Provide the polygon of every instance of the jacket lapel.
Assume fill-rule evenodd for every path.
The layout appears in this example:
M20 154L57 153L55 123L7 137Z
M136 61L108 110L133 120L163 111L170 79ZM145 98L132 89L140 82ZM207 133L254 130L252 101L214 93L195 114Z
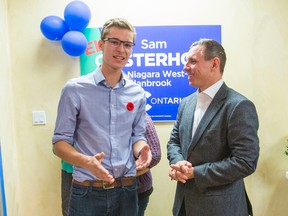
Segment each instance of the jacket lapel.
M192 132L194 117L195 107L196 109L197 97L195 93L193 98L192 96L190 103L189 101L188 106L189 107L185 108L188 112L187 111L187 115L185 115L185 119L187 120L184 120L190 124L186 124L187 126L187 130L189 135L188 136L192 138ZM192 115L190 114L193 113Z

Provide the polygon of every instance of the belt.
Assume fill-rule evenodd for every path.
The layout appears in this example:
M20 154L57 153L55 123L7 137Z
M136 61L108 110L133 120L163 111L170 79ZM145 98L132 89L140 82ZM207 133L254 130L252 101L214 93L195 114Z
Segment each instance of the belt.
M116 178L114 182L112 183L111 184L102 180L94 180L96 181L90 180L86 180L82 182L80 182L74 179L71 181L75 184L83 186L90 186L98 188L109 189L111 189L117 187L122 187L129 186L133 185L136 179L136 178L131 176L129 177Z

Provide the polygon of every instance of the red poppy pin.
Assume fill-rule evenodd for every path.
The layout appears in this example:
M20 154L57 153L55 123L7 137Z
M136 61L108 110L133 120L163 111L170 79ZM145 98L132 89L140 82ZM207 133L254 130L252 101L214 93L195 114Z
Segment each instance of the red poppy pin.
M134 104L132 102L128 102L126 106L126 107L128 111L132 111L134 108Z

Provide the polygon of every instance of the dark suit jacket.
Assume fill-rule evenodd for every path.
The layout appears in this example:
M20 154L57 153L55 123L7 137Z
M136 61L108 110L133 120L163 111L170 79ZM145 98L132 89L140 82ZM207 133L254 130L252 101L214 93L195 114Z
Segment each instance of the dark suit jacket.
M259 155L259 142L257 132L259 126L257 113L254 104L243 96L232 89L228 88L224 83L216 94L199 124L194 136L192 140L193 117L197 99L197 97L195 93L183 99L179 107L177 118L172 131L167 147L167 155L170 164L174 164L179 161L184 160L191 162L194 168L194 179L189 179L185 184L178 182L175 197L173 209L173 216L178 215L183 201L185 201L185 205L187 216L248 216L248 206L249 200L245 193L244 178L254 172L256 168Z

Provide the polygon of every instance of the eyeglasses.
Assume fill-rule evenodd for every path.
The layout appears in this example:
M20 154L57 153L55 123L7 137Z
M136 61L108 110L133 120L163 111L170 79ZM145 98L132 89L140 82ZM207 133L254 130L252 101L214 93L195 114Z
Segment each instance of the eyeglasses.
M131 50L134 45L135 47L135 43L128 41L123 41L116 38L106 38L102 40L104 41L108 41L111 46L114 47L118 47L122 44L120 43L123 43L124 48L128 50Z

